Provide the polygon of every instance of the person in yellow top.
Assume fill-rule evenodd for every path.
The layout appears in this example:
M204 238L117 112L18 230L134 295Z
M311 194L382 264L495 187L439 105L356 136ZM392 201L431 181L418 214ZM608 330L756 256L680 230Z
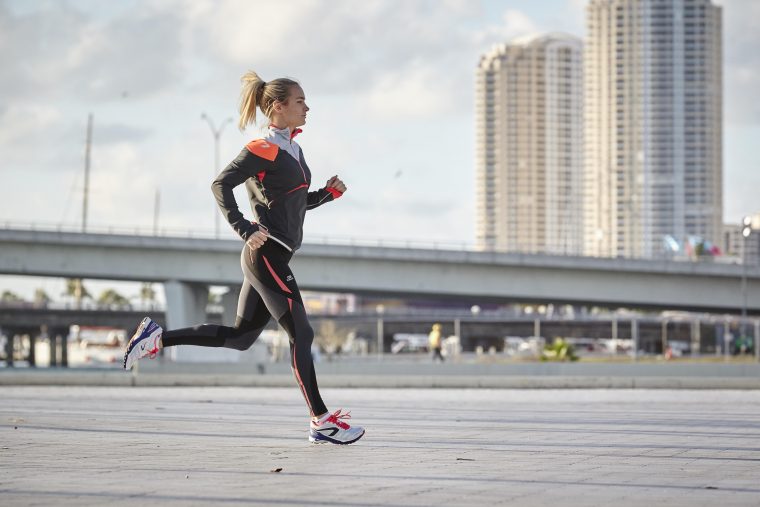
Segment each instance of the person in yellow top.
M442 363L444 360L442 353L442 340L441 325L438 323L434 323L429 334L429 348L433 355L433 361L439 359Z

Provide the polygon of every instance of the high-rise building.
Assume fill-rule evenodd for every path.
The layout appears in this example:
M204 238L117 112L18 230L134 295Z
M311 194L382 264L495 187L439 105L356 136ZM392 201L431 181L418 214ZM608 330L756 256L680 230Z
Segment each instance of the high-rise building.
M585 129L584 210L584 253L597 256L656 257L663 251L664 237L671 236L679 241L688 236L698 236L720 245L722 230L722 87L721 9L707 0L590 0L587 9L587 38L584 49Z
M548 34L497 46L481 58L476 75L476 115L477 217L476 238L479 249L579 255L582 251L582 40L573 36L562 34Z

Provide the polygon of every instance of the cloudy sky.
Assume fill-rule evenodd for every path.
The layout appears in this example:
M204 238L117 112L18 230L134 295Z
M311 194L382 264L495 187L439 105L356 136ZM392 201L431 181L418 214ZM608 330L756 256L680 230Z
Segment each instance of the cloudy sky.
M251 68L267 80L285 75L302 82L311 111L300 141L317 185L339 173L350 189L342 199L307 215L306 241L326 236L434 241L474 242L474 140L473 93L474 71L480 55L496 43L527 34L556 30L584 36L584 0L498 1L450 0L304 0L273 3L249 0L159 0L83 1L0 0L0 222L76 225L81 221L85 130L88 112L95 115L89 224L152 229L155 192L160 192L160 228L213 232L216 211L209 188L214 171L213 138L201 115L205 111L217 124L230 117L236 118L240 75ZM753 0L720 0L724 8L724 79L725 109L724 159L725 221L738 221L743 214L760 211L755 189L760 188L760 156L754 146L760 138L760 34L753 25L760 16L760 2ZM230 124L221 135L221 165L234 158L246 141L260 134L255 127L241 134ZM224 237L234 236L222 223Z

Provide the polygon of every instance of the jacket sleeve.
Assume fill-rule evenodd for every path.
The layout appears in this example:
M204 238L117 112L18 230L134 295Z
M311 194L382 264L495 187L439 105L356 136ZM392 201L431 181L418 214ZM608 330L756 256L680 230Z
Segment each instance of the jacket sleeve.
M255 175L259 170L263 170L264 161L244 148L238 157L229 164L217 177L212 183L211 188L216 201L224 217L242 239L246 240L259 229L257 225L245 219L236 202L233 189Z
M333 188L328 189L322 188L318 190L307 193L307 210L313 209L327 202L333 201L341 196L343 193Z

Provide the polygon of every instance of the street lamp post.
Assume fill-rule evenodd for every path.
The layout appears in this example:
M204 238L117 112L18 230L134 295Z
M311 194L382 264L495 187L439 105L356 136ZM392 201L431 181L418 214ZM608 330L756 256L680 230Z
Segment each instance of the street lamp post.
M377 323L377 356L378 360L382 360L384 352L384 326L383 315L385 311L385 308L383 304L378 304L376 307L376 312L378 316Z
M742 222L742 281L741 285L742 291L742 301L740 334L741 340L745 340L746 332L747 302L747 250L748 238L752 232L751 217L745 216ZM753 345L756 350L758 346L757 341L758 342L756 335L753 341Z
M201 119L207 122L214 138L214 167L213 174L215 179L220 169L220 152L219 143L221 134L227 124L232 122L233 118L226 118L220 125L218 130L209 116L205 112L201 114ZM214 209L215 223L215 238L219 239L219 213L215 205Z
M481 312L481 307L476 304L471 306L470 311L473 319L472 320L473 324L477 323L477 319ZM463 347L462 350L464 350L464 344L463 340L460 339L460 343ZM473 334L472 327L470 332L471 336ZM472 340L468 338L468 342ZM468 343L468 347L470 344ZM477 327L474 328L477 329Z

